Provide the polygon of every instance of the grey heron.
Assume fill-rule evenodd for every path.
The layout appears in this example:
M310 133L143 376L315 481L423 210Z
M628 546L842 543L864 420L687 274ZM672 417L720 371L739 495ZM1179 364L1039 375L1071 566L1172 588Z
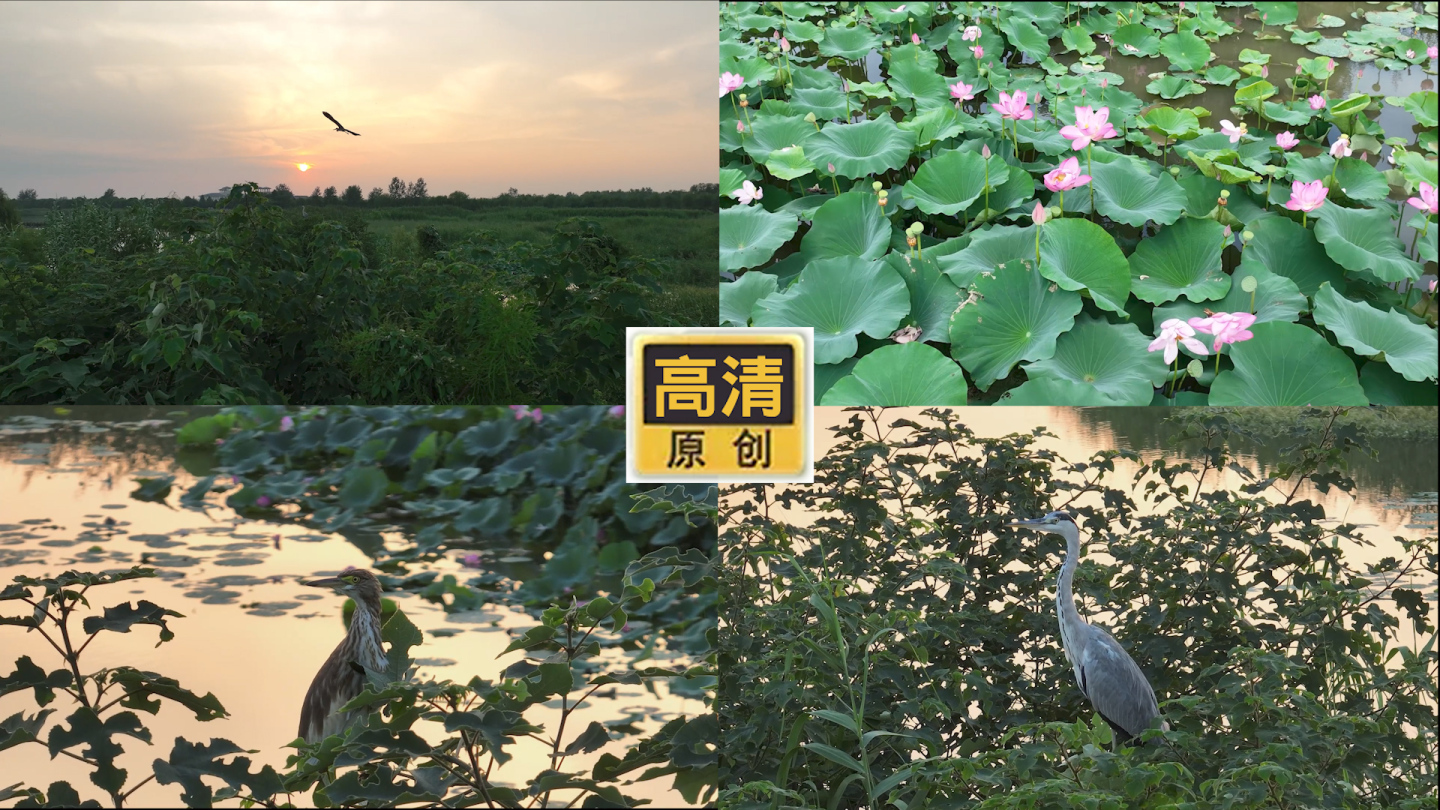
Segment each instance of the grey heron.
M1067 555L1058 578L1056 600L1062 643L1066 656L1072 665L1080 688L1100 715L1114 729L1117 745L1129 742L1158 723L1161 730L1168 730L1168 724L1160 719L1156 697L1143 672L1109 632L1082 619L1075 606L1072 591L1073 576L1079 557L1079 529L1067 511L1053 511L1041 518L1010 522L1007 526L1060 535L1067 541Z
M323 115L336 125L336 130L334 131L347 132L355 136L359 136L359 133L354 132L345 128L342 124L327 112L322 112Z

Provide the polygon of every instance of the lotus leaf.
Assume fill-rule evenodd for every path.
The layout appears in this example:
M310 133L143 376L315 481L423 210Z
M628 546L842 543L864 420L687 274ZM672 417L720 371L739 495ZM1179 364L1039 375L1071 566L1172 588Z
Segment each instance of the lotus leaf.
M1019 262L1012 262L992 274L984 272L972 282L972 295L978 299L961 307L952 318L950 326L951 353L970 374L976 387L984 392L997 380L1008 375L1016 363L1046 359L1054 354L1056 337L1071 328L1083 305L1078 293L1050 288L1052 284L1035 270Z
M1372 361L1365 364L1360 370L1360 382L1371 404L1378 405L1407 406L1414 405L1427 406L1435 406L1440 399L1437 395L1440 390L1435 384L1408 381L1385 363Z
M921 210L930 214L953 215L964 209L986 190L986 170L984 157L973 151L950 150L922 163L912 180L904 185L905 197L914 200ZM993 188L1008 179L1008 170L1002 162L992 165L990 179Z
M720 283L719 323L723 326L731 326L744 327L749 325L749 321L754 304L760 299L774 293L777 287L778 279L773 275L758 271L744 273L734 282Z
M1343 269L1332 260L1316 240L1314 232L1285 217L1269 217L1252 222L1245 227L1255 235L1245 250L1245 259L1258 261L1274 274L1290 278L1305 295L1312 297L1325 282L1339 289L1345 289Z
M1231 278L1223 272L1221 264L1221 249L1224 243L1223 226L1212 220L1186 217L1163 229L1156 236L1141 242L1129 260L1133 292L1137 298L1157 304L1174 300L1182 295L1193 301L1207 301L1222 298L1230 290Z
M875 195L858 191L849 191L828 200L813 212L813 225L801 240L801 251L807 259L847 256L858 256L869 259L877 259L885 255L889 247L892 227L884 215Z
M1110 324L1102 319L1085 317L1078 320L1073 328L1059 337L1052 357L1029 364L1025 369L1030 380L1061 379L1091 387L1117 405L1145 406L1150 403L1154 389L1166 376L1166 367L1160 354L1146 350L1150 340L1133 324Z
M802 147L796 146L792 146L772 151L764 164L767 171L772 175L781 179L790 180L809 174L814 171L815 166L806 159Z
M1437 379L1437 330L1413 322L1398 311L1382 311L1364 302L1346 300L1326 284L1315 295L1314 319L1335 334L1340 343L1365 356L1383 355L1383 361L1407 380L1418 382Z
M903 131L888 116L855 124L826 124L807 144L812 162L818 165L835 164L837 176L854 179L880 173L901 167L908 159L916 139L915 133Z
M768 115L756 117L743 142L743 150L757 164L764 164L772 151L794 145L803 146L810 137L816 134L815 128L801 116Z
M1384 176L1367 162L1351 157L1344 157L1339 160L1335 170L1335 182L1341 193L1352 200L1384 200L1389 194L1389 187Z
M843 406L873 405L884 406L954 406L967 404L967 387L961 368L940 351L920 342L884 346L866 355L856 363L851 374L836 381L823 396L821 404Z
M1151 176L1133 160L1124 159L1105 164L1095 164L1093 168L1095 203L1098 212L1116 221L1138 227L1150 220L1163 225L1177 221L1185 207L1185 194L1173 178L1167 174Z
M1350 270L1368 270L1383 281L1392 282L1420 277L1421 267L1406 256L1402 243L1393 233L1390 215L1379 209L1349 209L1336 205L1326 204L1316 211L1315 236L1324 247L1327 254L1338 264Z
M771 213L756 205L728 207L720 212L720 270L730 272L762 264L793 236L798 228L796 216L779 213Z
M1130 293L1130 271L1125 257L1111 236L1097 225L1081 218L1067 218L1050 221L1042 228L1040 273L1066 290L1086 290L1099 308L1122 314Z
M1171 69L1181 71L1195 71L1201 69L1213 56L1208 44L1200 37L1192 33L1182 32L1164 36L1159 43L1159 52L1170 60Z
M816 363L838 363L854 355L857 349L857 336L861 331L876 339L889 336L909 310L909 295L904 281L885 263L852 256L811 261L790 288L758 300L751 313L754 326L814 326L815 358Z
M881 46L879 39L868 25L852 25L850 26L833 26L825 28L825 36L819 45L820 54L829 57L838 57L849 60L855 60L863 58L871 51Z
M1035 232L1033 227L996 226L975 234L966 248L953 254L940 258L937 263L939 267L958 287L969 288L983 273L992 275L1010 265L1020 265L1028 261L1033 266L1035 254Z
M1218 301L1198 303L1180 299L1155 308L1152 323L1159 323L1172 318L1184 320L1203 317L1205 308L1215 312L1239 312L1255 314L1258 323L1273 321L1294 322L1309 308L1309 302L1292 280L1272 273L1257 260L1247 258L1233 271L1231 288L1224 298ZM1253 294L1245 291L1242 285L1246 277L1255 277L1257 286Z
M1272 322L1251 326L1254 338L1225 347L1234 363L1234 369L1221 372L1212 384L1209 405L1264 406L1296 406L1363 405L1369 404L1353 364L1343 351L1332 346L1314 330L1298 324Z
M923 257L912 257L902 253L892 253L885 258L886 262L906 283L910 296L909 315L913 325L921 329L921 341L947 342L950 317L957 309L966 296L945 273L938 268L938 261L942 257L931 250L926 250Z
M1032 379L1003 395L995 404L1003 406L1023 406L1046 405L1062 402L1069 406L1115 406L1123 404L1110 398L1094 386L1062 378L1049 377L1041 379Z

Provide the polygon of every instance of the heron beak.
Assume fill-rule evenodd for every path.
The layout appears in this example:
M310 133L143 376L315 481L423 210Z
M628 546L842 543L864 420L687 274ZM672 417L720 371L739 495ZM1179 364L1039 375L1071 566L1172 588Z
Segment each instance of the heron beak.
M302 582L301 584L306 586L336 588L350 584L338 577L332 577Z
M1031 527L1047 525L1044 518L1035 518L1003 524L1008 527Z

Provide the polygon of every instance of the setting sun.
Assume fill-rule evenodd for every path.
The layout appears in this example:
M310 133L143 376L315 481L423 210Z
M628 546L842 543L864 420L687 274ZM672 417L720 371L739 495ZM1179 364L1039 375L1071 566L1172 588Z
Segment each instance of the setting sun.
M310 165L306 163L300 163L296 164L298 169L302 172L307 171L310 167Z

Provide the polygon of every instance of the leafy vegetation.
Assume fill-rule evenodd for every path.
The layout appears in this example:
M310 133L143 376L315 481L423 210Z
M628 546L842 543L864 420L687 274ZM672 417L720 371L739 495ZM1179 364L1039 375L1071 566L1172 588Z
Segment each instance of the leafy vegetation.
M115 807L150 780L182 786L187 807L228 800L273 807L308 801L320 806L475 805L517 807L572 800L577 806L637 806L626 785L664 778L690 802L707 802L715 792L717 727L714 714L675 718L648 735L626 722L580 724L575 715L597 692L615 684L667 683L672 692L708 698L716 686L715 488L674 486L641 493L623 481L624 440L616 415L608 408L317 408L300 411L259 407L228 409L190 421L177 437L193 462L197 450L213 449L223 470L178 494L182 505L202 509L223 488L228 505L250 517L316 526L342 533L377 559L373 566L388 592L409 591L455 612L493 601L524 605L537 619L506 650L527 655L491 679L417 679L411 654L425 635L399 609L387 616L382 632L390 651L386 672L367 671L368 687L349 707L370 709L367 722L311 746L297 739L285 770L252 767L246 750L222 737L201 743L182 739L139 781L114 766L122 735L151 739L137 711L155 712L161 698L177 702L208 719L224 719L225 709L213 695L197 696L162 676L121 667L83 674L77 661L87 642L73 630L89 588L154 574L148 567L98 574L70 572L54 578L21 577L0 596L28 606L21 616L0 616L0 623L38 629L51 641L63 664L50 673L25 656L0 683L0 695L31 688L43 708L63 689L80 704L65 726L53 723L48 746L85 761ZM492 570L461 582L426 565L449 551L491 554L495 536L546 551L542 573L515 588ZM107 608L82 620L86 635L155 624L163 643L184 629L183 615L144 601ZM22 806L81 803L77 786L58 781L47 788L0 784L0 799L20 797ZM0 750L41 739L53 707L0 721ZM548 769L516 775L508 749L522 735L543 740L552 752ZM704 662L687 668L645 665L658 643ZM163 502L177 496L169 476L144 480L132 497ZM364 529L393 528L402 522L409 546L366 542ZM566 757L601 752L589 773L564 768ZM562 719L552 728L539 723L532 708L557 705Z
M1258 3L1247 12L1211 3L867 3L724 3L720 16L720 269L722 324L813 326L817 335L816 403L897 405L1026 404L1117 405L1411 405L1437 402L1437 310L1433 285L1421 279L1436 263L1436 95L1428 86L1404 96L1371 95L1330 86L1338 58L1383 71L1433 72L1440 63L1418 32L1437 30L1434 12L1405 3L1353 15L1362 23L1333 38L1303 28L1294 3ZM1284 63L1265 51L1269 25L1316 54ZM1234 104L1221 113L1182 100L1213 90ZM1236 68L1211 47L1244 34ZM1346 27L1346 20L1306 12L1307 26ZM1157 70L1144 88L1121 89L1132 76Z
M316 211L280 208L250 185L234 187L225 209L188 209L168 200L120 208L92 203L52 211L39 244L25 227L0 240L0 401L15 403L466 402L540 401L563 404L617 402L623 398L623 333L626 325L690 323L705 302L661 286L664 262L637 257L594 223L570 219L552 222L542 240L504 243L482 230L461 237L420 226L423 243L407 254L342 206Z
M1432 584L1437 572L1436 538L1395 539L1403 554L1360 566L1349 551L1368 542L1353 524L1328 520L1323 508L1296 495L1304 484L1352 490L1347 459L1369 451L1364 431L1340 424L1344 409L1307 412L1289 427L1286 460L1265 476L1228 449L1228 437L1276 442L1277 432L1251 437L1228 413L1211 413L1191 421L1177 438L1196 462L1142 461L1130 450L1110 450L1070 460L1036 446L1046 429L979 439L949 410L927 409L922 420L886 420L882 411L858 409L836 431L838 442L817 465L814 487L740 486L727 491L722 506L723 582L731 609L719 641L722 808L872 807L1251 807L1422 808L1436 802L1436 620L1433 598L1406 583L1409 574ZM1154 687L1170 730L1149 732L1149 744L1111 751L1112 733L1082 695L1060 647L1051 592L1061 546L1002 527L1014 516L1034 516L1058 507L1075 514L1086 540L1106 553L1082 557L1074 589L1135 658ZM1219 486L1226 468L1248 481L1234 491ZM1138 475L1114 481L1121 459L1139 465Z

